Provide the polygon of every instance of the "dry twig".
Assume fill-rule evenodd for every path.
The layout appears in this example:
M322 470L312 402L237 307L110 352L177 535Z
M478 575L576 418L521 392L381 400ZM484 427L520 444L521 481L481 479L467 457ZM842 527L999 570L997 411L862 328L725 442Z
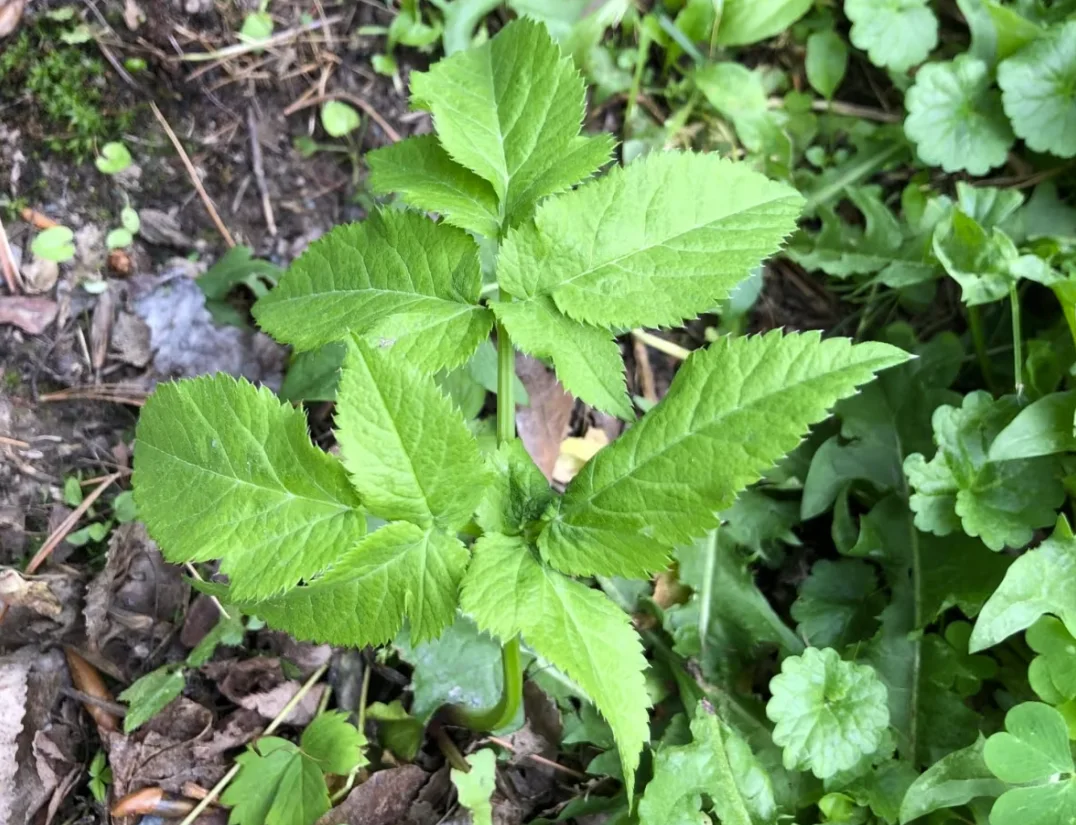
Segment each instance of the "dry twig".
M268 230L271 236L277 236L277 229L270 197L265 177L262 149L258 136L257 122L254 111L253 106L247 108L247 123L250 137L251 151L251 161L256 184L260 193L262 206Z

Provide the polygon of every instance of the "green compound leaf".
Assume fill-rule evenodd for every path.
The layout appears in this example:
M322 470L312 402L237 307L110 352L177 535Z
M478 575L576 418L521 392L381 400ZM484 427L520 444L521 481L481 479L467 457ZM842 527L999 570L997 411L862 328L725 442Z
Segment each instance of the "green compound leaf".
M978 617L970 642L970 651L975 652L997 644L1012 634L1029 627L1045 614L1050 613L1061 619L1070 634L1076 637L1076 540L1063 518L1051 537L1038 546L1019 557L1008 570L1000 585L984 606Z
M276 737L264 737L251 749L235 757L240 770L234 779L221 796L221 802L232 809L229 818L229 825L310 825L331 807L328 791L323 773L317 762L306 757L292 742Z
M488 534L475 543L473 559L463 583L460 607L474 618L479 627L505 640L518 635L538 654L560 669L583 690L610 724L619 752L629 800L632 795L639 754L649 735L647 707L649 702L642 672L648 667L638 638L627 615L602 594L541 564L522 538Z
M822 340L817 333L783 335L776 331L762 336L725 338L691 356L677 374L664 401L611 446L599 452L569 484L558 513L538 538L543 558L565 573L637 576L665 567L671 546L685 544L717 525L716 513L732 505L737 494L797 444L810 425L824 418L831 405L871 379L875 372L905 361L908 355L894 347L876 342L852 346L847 339Z
M784 660L780 674L770 681L772 697L766 707L767 716L777 724L772 735L774 742L783 748L783 762L787 769L809 770L822 779L851 768L878 749L889 723L886 689L871 666L842 661L836 650L808 648L802 656L793 656Z
M724 825L762 825L773 822L777 812L771 779L741 737L701 704L691 724L692 744L659 748L655 754L654 777L647 786L639 807L639 825L686 825L699 822L704 793L712 800L714 811Z
M125 733L131 733L153 717L183 692L186 682L185 675L182 670L174 665L165 665L143 676L133 683L117 697L129 705L123 721Z
M377 350L355 341L349 345L339 386L336 424L341 456L353 483L371 513L386 520L405 520L423 526L438 525L450 531L468 522L483 495L489 477L474 437L461 417L430 376L423 375L393 351Z
M359 509L360 501L339 461L311 444L303 411L282 403L269 391L223 374L159 385L142 410L136 432L133 485L139 514L167 559L174 562L221 560L221 571L229 575L237 598L251 599L273 595L326 568L365 533L365 516Z
M374 192L381 194L398 193L406 203L423 210L440 213L448 223L490 238L498 237L500 220L497 196L489 182L453 161L432 135L413 137L365 154L370 171L368 183Z
M496 771L496 753L491 749L486 748L469 755L467 761L471 769L468 773L452 767L450 774L451 780L457 791L459 803L471 812L473 825L493 825L491 798L495 789Z
M509 233L498 260L498 283L517 298L530 299L549 294L562 312L579 321L604 327L672 325L713 308L792 232L803 201L795 191L748 168L712 154L656 153L627 167L616 168L600 180L544 203L531 222Z
M1053 29L998 65L998 83L1002 90L1002 101L1015 133L1024 140L1031 149L1064 157L1076 157L1076 20Z
M983 754L986 740L980 737L975 744L948 754L925 771L909 788L900 807L900 823L907 823L941 809L958 807L976 798L1000 796L1006 789L1005 784L999 781L987 766Z
M1015 398L1007 397L994 401L986 391L967 394L961 407L941 406L933 414L934 439L939 449L929 463L921 453L911 454L903 463L910 485L916 490L909 501L919 529L942 536L961 528L969 535L979 537L993 550L1026 545L1032 539L1034 530L1052 524L1064 495L1054 459L1049 457L997 462L988 461L988 450L991 442L1014 417L1019 408Z
M510 225L531 215L540 198L562 191L590 175L608 161L612 146L610 137L586 138L578 136L584 115L585 85L570 58L563 57L543 25L525 18L509 24L492 41L439 61L428 71L411 75L413 103L432 112L440 143L455 161L491 183Z
M371 533L337 561L325 575L273 598L257 601L242 601L224 585L209 583L197 585L200 590L216 595L247 613L255 614L273 628L285 631L298 638L352 647L383 644L397 636L405 617L409 618L411 638L416 644L439 636L455 619L459 585L468 562L468 551L456 537L403 522L393 522Z
M987 64L967 55L962 55L952 61L932 63L923 66L917 74L915 83L906 96L907 117L904 126L905 134L916 146L919 157L926 164L940 166L947 172L966 171L975 175L982 175L1005 162L1008 151L1014 143L1013 133L1002 107L1000 95L992 87Z
M836 561L822 560L816 563L800 588L798 597L791 607L791 615L797 622L797 631L811 647L843 647L848 644L870 638L878 628L876 618L885 604L880 592L877 576L872 566L862 561L849 559Z
M938 36L938 21L926 0L845 0L844 11L853 24L850 33L850 40L856 48L866 51L873 65L904 73L913 66L923 63L937 44Z
M549 296L542 296L528 301L507 303L497 302L491 306L499 322L503 324L517 347L530 355L552 359L559 380L571 394L598 409L626 420L633 419L633 410L627 391L620 349L611 333L605 329L576 322L560 311Z
M464 363L489 333L493 316L478 304L481 281L476 243L463 231L410 212L384 211L375 213L363 223L339 226L314 243L297 259L275 289L255 304L253 311L258 323L272 336L299 349L312 349L354 334L373 344L389 344L419 368L430 372Z
M323 772L345 776L357 767L366 764L362 749L367 745L365 737L348 719L346 713L337 711L320 714L306 727L301 737L300 746L303 753L319 765Z

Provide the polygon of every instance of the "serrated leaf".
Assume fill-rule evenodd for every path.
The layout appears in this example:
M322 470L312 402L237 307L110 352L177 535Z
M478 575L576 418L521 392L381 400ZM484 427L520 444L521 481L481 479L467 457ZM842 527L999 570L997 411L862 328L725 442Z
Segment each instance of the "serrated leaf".
M211 593L266 622L270 627L290 633L297 638L351 647L383 644L398 635L406 616L410 621L411 638L417 643L435 638L454 621L460 582L468 562L467 548L455 537L433 529L425 530L407 522L392 522L370 534L335 562L330 571L306 585L296 587L278 596L258 601L242 601L227 586L211 583L196 585L201 591Z
M520 634L531 648L562 671L584 691L609 723L615 737L622 765L629 800L632 795L640 751L650 735L646 708L649 702L642 673L647 666L639 639L632 628L629 617L603 595L542 565L522 538L488 534L476 542L461 594L461 607L474 618L479 627L505 640Z
M570 187L591 174L607 161L612 146L608 138L579 138L584 111L584 83L570 58L564 58L543 25L525 19L512 22L489 42L441 60L425 73L412 73L411 84L414 103L431 111L440 143L455 161L491 183L509 224L528 218L540 199Z
M647 786L639 807L639 825L694 825L700 821L704 793L711 801L714 812L724 825L763 825L774 821L777 811L771 780L743 739L701 704L691 724L692 744L659 748L655 754L654 777Z
M1050 393L1026 407L999 433L990 446L989 457L991 461L1008 461L1076 451L1076 391Z
M473 825L493 825L491 798L495 789L496 771L496 754L492 749L486 748L469 755L467 759L471 771L465 772L453 767L450 773L451 780L457 791L459 803L471 812Z
M217 622L189 653L186 660L186 666L193 668L200 668L211 659L219 645L232 646L238 646L242 644L245 633L245 627L240 617L220 615Z
M138 511L166 558L174 562L221 560L221 571L230 575L236 598L249 599L273 595L326 568L365 533L365 516L359 509L360 501L339 461L311 444L304 412L280 401L270 392L224 374L159 385L141 412L136 431L133 484Z
M294 353L279 392L280 398L297 403L304 401L335 401L341 368L348 347L342 342L332 342L316 349Z
M294 262L275 290L255 304L253 314L263 329L277 339L301 349L310 349L355 335L372 344L390 345L422 370L431 372L463 363L488 335L493 316L478 304L481 282L477 245L465 232L410 212L386 211L373 213L364 223L340 225L314 243Z
M221 803L232 808L229 818L229 825L310 825L331 807L328 792L323 773L317 763L305 757L293 743L277 737L264 737L251 749L235 757L240 770L221 796Z
M852 346L846 338L822 341L817 333L783 335L776 331L762 336L721 339L706 350L696 351L679 370L664 401L611 446L599 452L569 484L557 514L538 539L544 559L565 573L636 576L665 567L670 546L691 541L716 525L715 513L731 506L737 494L798 443L809 426L825 417L828 408L881 370L907 359L905 352L878 342Z
M529 301L491 304L498 321L504 325L516 347L532 356L551 358L559 380L570 393L599 410L630 420L633 416L632 406L627 394L623 363L618 345L609 331L598 327L577 323L560 311L547 295Z
M519 440L515 439L501 445L491 459L496 475L476 513L476 521L485 532L519 536L530 523L538 521L555 498L547 480Z
M1000 796L1006 789L1005 784L999 781L989 769L983 757L983 751L986 740L980 737L975 744L946 755L920 775L907 791L900 808L900 823L907 823L940 809L960 807L975 798Z
M785 768L811 771L822 779L853 767L863 758L878 749L889 723L886 689L871 666L842 661L836 650L809 648L800 656L787 657L782 664L781 673L770 681L771 698L766 707L767 716L777 724L773 732L773 741L782 748Z
M791 615L797 622L797 632L813 647L831 647L840 648L873 635L877 627L877 616L885 605L874 569L870 564L856 560L821 560L814 565L810 574L800 587L796 601L791 606Z
M805 70L808 81L817 92L827 99L832 98L845 75L848 61L848 50L843 38L834 30L828 29L813 33L808 37L806 45Z
M182 693L186 683L185 675L182 669L172 665L165 665L143 676L133 683L117 697L128 704L128 709L123 721L124 732L129 734L148 721Z
M993 439L1015 416L1019 406L1011 396L995 401L987 392L977 391L966 396L960 408L944 406L934 411L933 422L937 452L929 462L919 453L909 455L903 467L914 490L910 502L918 529L944 536L961 526L968 535L980 537L992 550L1026 545L1032 538L1034 530L1051 524L1064 495L1054 460L1050 457L998 462L988 461L988 448Z
M412 694L411 714L425 725L439 708L447 704L479 711L492 709L501 697L503 683L501 645L489 635L479 631L473 622L465 616L457 616L456 621L434 640L412 645L409 633L405 632L395 643L401 657L413 667L410 689Z
M510 232L500 252L497 282L516 298L531 299L549 294L562 312L579 321L606 327L672 325L714 307L765 258L777 250L783 238L792 231L803 200L786 185L771 181L747 167L710 155L669 152L650 155L628 167L616 168L600 180L542 204L533 221Z
M845 0L844 10L852 25L849 38L856 48L867 51L872 64L898 72L905 72L913 66L923 63L937 44L938 36L938 21L926 0Z
M991 169L1004 163L1015 138L1002 107L1000 95L992 87L987 64L967 55L961 55L952 61L927 64L920 69L905 101L908 113L904 125L905 134L915 145L920 159L927 164L940 166L947 172L966 171L975 175L984 175Z
M496 238L501 227L497 196L490 183L454 161L431 134L409 138L394 144L366 153L365 158L370 170L368 184L373 191L382 194L397 193L409 204L417 208L441 214L448 223L490 238Z
M353 341L346 355L338 394L336 424L342 460L370 513L386 520L405 520L422 526L437 525L451 531L467 523L481 499L489 477L475 441L458 412L438 388L432 377L423 375L393 351L377 350Z
M1050 613L1061 619L1069 633L1076 636L1076 542L1063 519L1051 537L1035 548L1026 552L1012 564L1001 583L980 612L971 638L970 649L975 652L997 644L1012 634L1029 627L1044 614Z
M1034 151L1051 153L1065 158L1076 156L1076 20L1050 30L998 65L998 79L1005 111L1012 123L1013 130Z
M927 259L927 248L922 239L907 234L905 227L882 201L880 191L875 187L848 188L847 196L864 216L863 228L844 222L831 206L820 206L818 212L821 223L821 230L813 235L805 232L798 233L788 247L787 255L807 269L818 269L836 277L845 277L877 273L879 282L892 285L929 280L937 269L936 264Z
M354 725L349 722L346 713L338 711L322 713L315 717L303 731L300 741L300 747L303 753L317 764L323 772L344 776L348 775L354 769L366 763L362 750L366 743L365 737Z

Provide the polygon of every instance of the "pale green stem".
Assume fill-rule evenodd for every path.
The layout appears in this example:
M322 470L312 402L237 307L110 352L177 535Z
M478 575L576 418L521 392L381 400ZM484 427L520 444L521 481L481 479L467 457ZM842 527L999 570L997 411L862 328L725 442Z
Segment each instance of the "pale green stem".
M642 329L634 329L631 333L633 337L649 347L679 360L686 360L692 352L671 342L650 333Z
M985 382L992 393L996 394L996 384L991 361L987 354L985 334L978 306L967 306L967 312L968 322L980 368Z
M1015 390L1018 400L1022 400L1024 392L1021 317L1019 299L1015 281L1010 287L1009 293L1011 309L1014 362L1014 378Z

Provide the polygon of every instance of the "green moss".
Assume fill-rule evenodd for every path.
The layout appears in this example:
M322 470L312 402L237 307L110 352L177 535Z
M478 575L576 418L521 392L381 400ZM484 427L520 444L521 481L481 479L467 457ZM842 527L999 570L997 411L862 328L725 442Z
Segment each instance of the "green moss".
M84 44L66 44L59 37L61 30L56 23L45 19L25 28L0 53L0 98L25 101L32 133L37 129L45 146L52 151L70 154L81 160L91 154L98 144L116 138L131 122L131 112L110 114L106 108L107 70L103 61Z

